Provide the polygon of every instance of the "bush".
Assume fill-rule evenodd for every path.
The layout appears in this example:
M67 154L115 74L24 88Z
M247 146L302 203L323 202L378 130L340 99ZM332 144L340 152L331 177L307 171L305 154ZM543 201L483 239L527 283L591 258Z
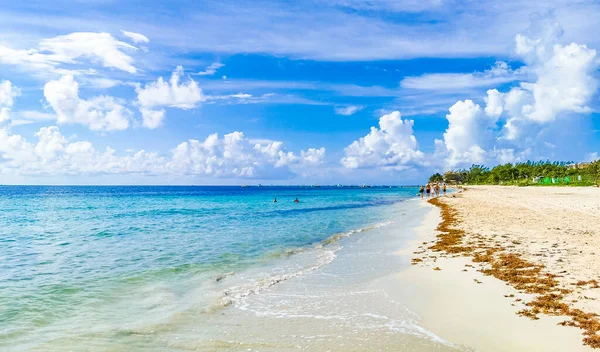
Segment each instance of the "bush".
M521 186L544 185L582 186L597 185L600 180L600 159L591 163L585 164L576 164L572 162L530 161L514 164L510 163L496 166L491 169L483 165L473 165L468 169L460 169L447 172L443 175L436 173L430 177L430 182L462 183L475 185L480 184L511 185ZM538 182L533 182L535 177Z

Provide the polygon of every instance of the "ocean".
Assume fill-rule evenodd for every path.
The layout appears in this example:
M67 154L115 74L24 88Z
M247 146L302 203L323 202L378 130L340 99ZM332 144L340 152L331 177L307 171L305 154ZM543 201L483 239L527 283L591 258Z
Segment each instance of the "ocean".
M410 229L418 225L425 211L415 199L417 188L288 187L46 186L1 186L0 191L0 313L0 351L200 351L369 350L364 346L396 346L398 350L453 350L448 344L419 326L417 317L399 302L391 302L372 282L410 265L410 258L393 253L414 237Z

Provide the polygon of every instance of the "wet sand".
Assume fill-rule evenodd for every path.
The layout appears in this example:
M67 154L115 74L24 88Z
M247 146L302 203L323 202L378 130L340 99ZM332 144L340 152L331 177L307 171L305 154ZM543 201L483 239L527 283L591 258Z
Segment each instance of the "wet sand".
M569 310L600 314L600 288L590 280L600 280L600 228L597 224L600 217L600 189L594 188L539 187L535 188L493 187L472 187L455 198L443 197L442 202L458 212L456 227L464 232L463 244L483 243L488 248L495 248L500 253L514 254L530 263L543 267L543 272L551 275L557 283L556 289L568 290L559 301L569 306ZM489 263L472 263L472 253L445 254L427 249L437 241L435 227L440 218L440 210L434 206L420 230L420 239L413 243L414 257L423 260L397 276L402 282L411 281L411 294L397 288L394 293L409 303L422 318L421 325L444 339L476 350L491 351L581 351L593 349L583 345L583 329L557 324L572 318L555 313L548 315L540 313L538 321L517 315L520 310L532 308L525 305L537 296L523 293L505 282L481 272Z

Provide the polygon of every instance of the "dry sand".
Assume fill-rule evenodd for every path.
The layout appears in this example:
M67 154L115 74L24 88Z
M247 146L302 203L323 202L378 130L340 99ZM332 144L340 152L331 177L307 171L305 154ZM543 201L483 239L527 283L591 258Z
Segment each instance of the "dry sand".
M520 255L531 262L543 264L548 272L558 275L558 280L567 287L574 288L573 284L579 281L600 280L600 189L593 187L511 187L478 186L471 187L458 198L447 198L447 203L459 211L461 226L468 234L478 233ZM573 304L580 309L600 314L600 289L580 287L567 298L579 301Z
M564 302L585 312L600 314L600 288L573 285L582 280L600 280L600 188L538 187L526 188L489 186L485 187L472 187L455 198L447 197L442 200L458 211L458 226L465 231L465 242L481 235L490 246L499 246L507 252L514 253L533 263L544 265L545 271L556 275L560 285L573 291L564 297ZM540 320L532 320L517 315L534 296L519 292L505 283L491 276L485 276L476 269L482 268L468 257L443 257L429 250L414 256L425 260L397 276L414 283L410 289L394 289L391 284L388 289L400 298L411 300L425 327L447 340L474 350L493 351L588 351L593 349L582 345L582 329L556 325L567 317L540 315ZM435 227L440 219L438 209L433 207L420 232L419 243L428 242L427 247L435 242Z

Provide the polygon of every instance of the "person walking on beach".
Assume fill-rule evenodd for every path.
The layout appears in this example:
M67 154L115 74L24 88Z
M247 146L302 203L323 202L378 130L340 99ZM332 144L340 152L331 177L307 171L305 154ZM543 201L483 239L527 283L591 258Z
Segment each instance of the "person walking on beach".
M445 197L446 193L446 184L444 183L442 187L443 194Z
M419 190L420 196L422 200L424 197L424 186L421 186Z
M431 186L429 182L426 186L426 189L427 197L430 197L431 195Z
M440 187L438 183L436 183L434 187L435 189L435 193L436 197L439 197L440 189Z

